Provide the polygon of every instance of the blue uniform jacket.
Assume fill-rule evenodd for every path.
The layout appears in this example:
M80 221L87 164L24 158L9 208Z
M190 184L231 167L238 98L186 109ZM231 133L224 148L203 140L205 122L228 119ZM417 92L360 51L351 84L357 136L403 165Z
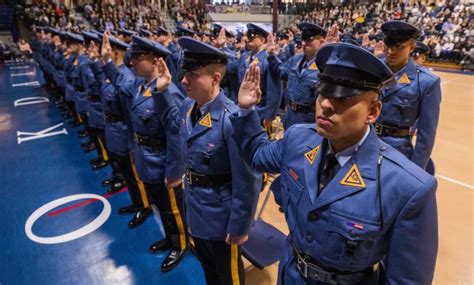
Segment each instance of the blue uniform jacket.
M383 106L381 115L376 123L401 128L411 128L413 132L417 127L417 133L416 144L414 148L411 142L411 137L382 137L383 140L401 152L421 168L425 169L431 154L434 145L439 118L441 98L440 78L423 67L418 66L410 59L407 65L396 74L398 82L396 86L383 90L381 98Z
M295 102L301 105L313 106L314 108L318 93L315 89L315 84L319 81L318 76L319 72L314 59L308 62L308 67L303 69L300 73L299 66L301 61L305 60L304 54L297 54L290 58L286 64L277 56L271 54L268 58L270 69L282 79L288 81L287 95L287 99ZM315 123L315 113L313 112L305 113L293 111L289 106L284 118L284 128L286 129L294 124L301 123Z
M88 122L90 126L96 128L101 129L105 129L105 122L103 105L101 101L102 94L105 92L114 92L113 87L110 82L106 82L106 78L101 68L101 64L99 60L91 60L89 64L89 69L94 77L93 83L89 85L90 91L88 98L89 99L88 110ZM92 85L98 86L91 89Z
M150 82L150 88L140 88L141 84L138 88L134 81L126 85L121 87L120 95L129 97L125 102L131 102L131 105L129 117L131 121L133 132L146 136L166 141L166 147L159 149L154 149L144 145L140 145L135 142L133 150L136 168L139 176L144 182L156 184L164 182L165 177L170 178L175 178L182 177L183 173L183 169L181 163L181 159L179 131L179 109L184 99L183 93L172 83L164 93L168 93L174 100L174 105L166 106L160 103L164 94L152 92L156 82Z
M184 167L196 173L207 175L228 174L232 175L232 181L217 187L209 187L209 188L193 186L186 182L185 187L185 203L187 223L193 236L204 239L217 240L224 240L227 234L238 235L243 235L247 233L253 220L261 185L261 174L252 171L251 167L243 159L242 153L232 135L233 130L229 120L229 115L237 110L237 106L220 91L221 93L214 101L209 104L207 113L203 114L194 127L191 122L190 114L195 102L194 100L186 99L181 110L181 123L180 132L182 145L183 161Z
M115 85L119 86L129 84L133 84L135 77L130 69L123 64L117 68L119 73L115 81L111 82L108 78L105 82L104 88L102 92L101 99L104 110L104 113L111 114L114 116L120 116L124 118L124 121L112 122L106 121L105 128L105 133L107 148L109 151L122 156L129 154L129 139L131 135L125 119L124 104L118 89L114 87Z
M229 63L227 65L227 72L232 73L237 73L240 89L240 85L243 80L245 73L249 66L253 61L258 62L261 76L260 79L261 83L260 86L262 93L261 102L256 107L256 108L261 120L273 120L276 116L278 112L281 100L282 82L277 74L270 72L269 68L269 64L267 60L267 53L264 49L253 56L252 62L250 62L251 55L251 51L242 54L238 61ZM238 95L238 88L236 93Z
M438 241L436 194L436 180L391 147L378 139L373 128L354 156L338 171L333 179L320 194L312 201L309 193L318 189L318 168L323 155L323 138L317 133L314 124L298 124L287 130L283 139L276 142L270 142L258 122L258 117L253 110L250 114L231 117L235 137L255 169L272 173L281 172L281 183L285 216L289 229L288 242L285 246L279 269L278 284L319 284L315 282L306 282L298 270L292 252L292 245L308 255L321 267L340 271L359 272L383 261L385 269L384 284L431 284L436 261ZM361 284L361 280L353 280L341 284ZM378 173L380 178L380 193L377 185ZM374 281L362 284L378 284ZM377 171L380 160L380 172Z

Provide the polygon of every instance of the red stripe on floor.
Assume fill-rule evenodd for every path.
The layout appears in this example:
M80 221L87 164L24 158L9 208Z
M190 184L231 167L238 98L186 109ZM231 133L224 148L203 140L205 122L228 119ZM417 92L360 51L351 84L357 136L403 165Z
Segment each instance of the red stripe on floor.
M99 200L95 199L90 199L83 202L72 205L59 210L48 213L48 216L51 217L71 210L77 208L93 203ZM114 195L128 191L128 189L129 188L125 187L113 194L109 194L103 195L104 198L108 198Z

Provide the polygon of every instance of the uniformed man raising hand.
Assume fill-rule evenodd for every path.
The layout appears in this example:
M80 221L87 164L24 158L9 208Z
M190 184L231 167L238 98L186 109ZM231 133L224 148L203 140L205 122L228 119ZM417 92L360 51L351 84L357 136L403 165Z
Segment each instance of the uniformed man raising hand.
M235 138L242 148L242 152L255 170L270 172L281 172L282 204L289 229L289 237L280 262L278 282L284 284L431 284L436 260L438 239L435 179L401 154L378 138L372 125L378 118L382 107L379 97L380 90L393 81L393 75L389 68L371 53L354 45L343 43L335 43L323 46L316 55L316 63L320 71L317 89L319 96L316 102L316 124L296 124L287 130L282 140L270 143L259 123L257 113L253 110L260 97L258 67L253 63L247 71L239 92L240 110L231 117Z

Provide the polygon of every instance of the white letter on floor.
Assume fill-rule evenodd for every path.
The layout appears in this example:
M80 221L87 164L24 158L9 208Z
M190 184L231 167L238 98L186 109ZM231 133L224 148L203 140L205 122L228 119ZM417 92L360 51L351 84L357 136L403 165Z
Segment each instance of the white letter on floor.
M49 132L63 125L63 123L59 124L51 127L40 131L35 133L29 132L25 132L17 131L17 138L18 144L20 144L25 141L33 140L62 134L66 135L68 134L66 129L64 127L61 131ZM19 137L23 135L28 137Z
M14 102L14 106L16 107L26 105L36 104L43 103L48 103L49 101L50 100L46 97L28 97L20 99L19 99Z

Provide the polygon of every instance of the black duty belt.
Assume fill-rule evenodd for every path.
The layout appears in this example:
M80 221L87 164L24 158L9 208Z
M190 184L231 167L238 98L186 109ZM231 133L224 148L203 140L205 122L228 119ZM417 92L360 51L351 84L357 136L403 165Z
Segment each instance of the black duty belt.
M104 113L105 120L108 122L112 123L121 122L125 122L125 117L120 114L116 115L118 114L107 113Z
M134 133L134 138L137 144L150 147L157 150L162 149L164 149L166 145L166 139L164 138L158 138L137 134L139 133Z
M302 113L314 113L315 111L315 105L308 105L300 104L294 101L290 100L289 99L288 106L289 108L295 112Z
M382 137L386 136L397 137L405 137L410 135L410 129L408 128L400 128L388 126L380 124L375 124L375 130L378 136L382 136Z
M362 271L356 272L348 272L330 271L320 267L312 262L312 258L301 252L297 249L292 242L293 254L295 258L297 267L299 272L305 279L309 279L321 282L332 284L337 284L344 280L348 280L357 283L357 280L362 280L366 275L371 274L378 271L379 264L377 264Z
M202 187L216 187L232 181L232 177L231 174L219 174L209 175L199 174L189 170L187 170L186 173L186 177L187 181L191 186Z
M88 100L92 102L98 102L100 101L100 97L99 96L89 95L88 96Z

